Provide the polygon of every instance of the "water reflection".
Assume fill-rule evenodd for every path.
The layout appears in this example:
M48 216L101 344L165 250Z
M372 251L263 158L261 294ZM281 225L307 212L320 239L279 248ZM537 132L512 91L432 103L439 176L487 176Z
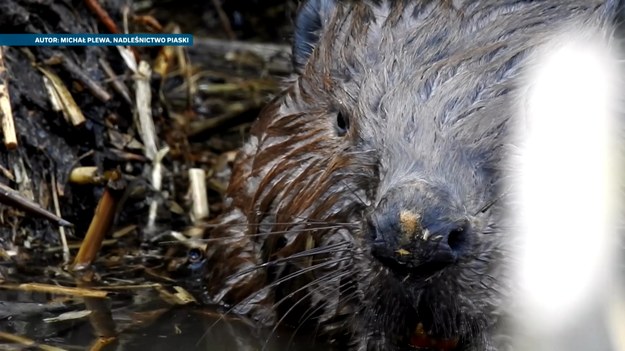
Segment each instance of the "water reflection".
M131 304L113 300L111 304L113 316L119 332L118 341L101 349L106 351L157 350L239 351L254 350L276 351L281 350L302 350L306 351L333 350L327 345L315 340L313 331L300 330L294 335L293 329L287 328L278 329L274 333L270 330L258 330L250 321L232 316L225 318L213 309L204 309L196 306L174 307L155 300L141 302L136 300L136 295ZM93 328L84 310L84 304L79 300L52 301L42 294L32 294L21 292L0 291L0 332L19 337L24 337L46 345L57 347L66 350L86 350L91 348L97 338ZM0 338L0 350L25 350L29 347Z
M118 346L106 349L115 351L128 350L195 350L228 351L267 350L265 351L302 350L314 351L331 349L326 345L314 340L313 335L302 335L298 334L293 337L293 331L283 329L276 331L272 338L270 330L260 332L247 322L237 319L232 319L217 321L217 315L203 311L194 311L187 308L167 312L149 327L136 333L126 334L122 337Z

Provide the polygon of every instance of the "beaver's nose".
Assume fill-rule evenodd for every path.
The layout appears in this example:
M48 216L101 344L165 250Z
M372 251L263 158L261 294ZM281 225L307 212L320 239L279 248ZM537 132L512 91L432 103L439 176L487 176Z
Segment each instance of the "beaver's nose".
M371 254L382 263L393 270L406 271L423 271L423 273L432 273L458 261L467 248L468 235L468 225L462 221L454 221L442 219L438 216L424 215L416 215L411 212L386 210L388 211L376 211L367 218L368 229L371 246Z

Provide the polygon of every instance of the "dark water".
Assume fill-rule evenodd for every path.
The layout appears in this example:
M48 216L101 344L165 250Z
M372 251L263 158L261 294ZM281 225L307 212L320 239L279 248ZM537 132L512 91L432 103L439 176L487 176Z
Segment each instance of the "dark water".
M240 321L223 321L215 324L215 318L203 316L189 311L179 310L167 315L149 328L137 334L125 336L133 339L122 347L112 348L111 350L205 350L223 351L238 350L265 350L269 351L286 350L329 350L328 346L312 340L304 335L296 335L292 338L293 330L278 330L273 337L269 335L271 331L260 332ZM176 327L179 331L175 331Z
M122 304L118 301L109 301L113 317L119 336L116 342L103 348L107 351L146 350L209 350L213 351L246 350L302 350L306 351L331 350L330 346L314 340L314 330L299 330L296 334L292 328L282 328L275 331L255 328L252 322L233 316L225 317L214 310L192 306L173 307L155 299L147 300L134 296L133 301L126 301ZM48 320L70 312L84 311L85 307L80 299L56 301L49 296L19 292L0 290L0 332L26 337L40 343L68 350L87 350L98 339L88 317L60 321ZM0 350L15 350L34 349L8 342L0 337Z

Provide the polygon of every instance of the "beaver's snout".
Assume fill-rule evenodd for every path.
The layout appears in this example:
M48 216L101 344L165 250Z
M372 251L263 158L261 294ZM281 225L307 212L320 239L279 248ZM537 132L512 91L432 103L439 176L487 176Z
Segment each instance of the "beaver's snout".
M467 252L470 240L470 228L466 215L457 210L448 194L432 189L409 187L402 187L385 197L366 219L372 255L382 263L396 273L403 276L407 275L427 277L446 267L455 263Z

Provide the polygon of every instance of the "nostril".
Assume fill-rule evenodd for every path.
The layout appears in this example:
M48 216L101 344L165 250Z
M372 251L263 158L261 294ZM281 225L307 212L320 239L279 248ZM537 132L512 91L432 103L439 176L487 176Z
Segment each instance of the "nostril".
M466 226L461 226L451 231L448 236L447 242L452 251L457 252L461 250L465 242L466 238L466 233L467 229Z

